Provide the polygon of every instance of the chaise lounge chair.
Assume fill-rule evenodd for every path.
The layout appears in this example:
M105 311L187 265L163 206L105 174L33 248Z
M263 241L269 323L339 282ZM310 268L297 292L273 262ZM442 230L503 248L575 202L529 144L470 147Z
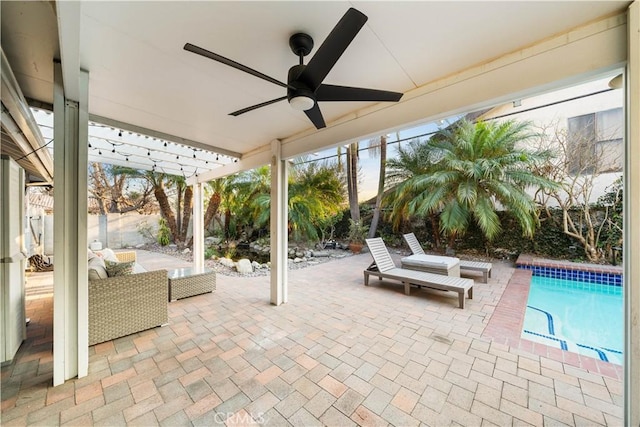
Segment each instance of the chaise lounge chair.
M381 238L366 239L367 245L375 262L364 271L364 285L368 287L370 275L376 276L380 279L388 279L400 281L404 286L405 294L410 296L410 285L422 286L445 291L452 291L458 293L459 308L464 309L465 293L467 293L469 299L472 299L473 280L469 279L441 275L420 271L396 267L396 266L383 241Z
M460 260L459 263L459 269L463 271L465 270L478 271L482 272L483 274L484 283L488 283L488 279L491 275L492 264L484 262ZM426 257L430 257L423 250L414 233L403 234L403 236L407 244L414 255L423 255Z

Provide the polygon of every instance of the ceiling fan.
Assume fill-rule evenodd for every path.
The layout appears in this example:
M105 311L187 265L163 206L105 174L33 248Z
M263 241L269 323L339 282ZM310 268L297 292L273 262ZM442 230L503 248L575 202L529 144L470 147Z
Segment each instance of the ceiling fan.
M299 58L299 64L289 68L287 84L237 62L189 43L184 44L184 49L202 56L209 58L280 86L287 88L287 95L255 105L230 113L234 117L274 103L287 99L292 108L304 112L317 129L327 127L317 102L326 101L354 101L395 102L399 101L403 94L395 92L364 88L330 85L322 83L332 68L366 22L368 18L356 9L350 8L336 25L306 66L303 62L303 58L309 54L314 45L312 37L304 33L296 33L289 38L289 45L291 49Z

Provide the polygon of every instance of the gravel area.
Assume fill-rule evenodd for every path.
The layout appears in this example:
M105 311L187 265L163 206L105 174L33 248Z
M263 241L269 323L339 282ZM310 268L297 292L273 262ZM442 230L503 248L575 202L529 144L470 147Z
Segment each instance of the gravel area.
M349 250L335 249L327 249L322 252L327 252L329 256L305 258L298 262L289 261L289 270L303 269L310 266L329 262L353 255ZM269 268L254 269L253 273L242 274L237 272L234 267L227 266L217 260L209 259L205 261L205 266L214 270L220 274L228 276L256 277L261 276L267 276L271 273ZM157 244L148 244L137 248L155 252L170 255L189 262L193 261L192 251L179 250L176 246L161 246Z
M330 256L304 258L299 262L289 261L289 270L303 269L310 266L329 262L353 255L349 250L335 249L326 249L322 252L327 252ZM217 260L209 259L205 261L205 266L214 270L218 273L227 276L235 276L250 277L267 276L271 273L269 268L254 268L253 273L239 273L234 267L230 267ZM150 251L170 255L189 262L193 261L192 251L180 250L172 245L163 247L157 244L149 244L138 248ZM455 256L461 259L478 261L493 262L497 259L481 255L476 251L459 252ZM403 256L407 256L411 253L405 248L393 248L389 247L389 251L393 254ZM428 254L439 255L443 254L431 251L427 251ZM365 246L363 252L368 251Z

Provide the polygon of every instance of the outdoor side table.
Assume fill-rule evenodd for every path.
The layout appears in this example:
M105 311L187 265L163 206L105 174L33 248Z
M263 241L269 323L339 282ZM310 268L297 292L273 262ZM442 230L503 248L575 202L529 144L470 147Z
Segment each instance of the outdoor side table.
M194 268L178 268L180 269L168 270L169 301L193 296L214 291L216 287L216 275L214 270L210 269L205 269L197 273Z

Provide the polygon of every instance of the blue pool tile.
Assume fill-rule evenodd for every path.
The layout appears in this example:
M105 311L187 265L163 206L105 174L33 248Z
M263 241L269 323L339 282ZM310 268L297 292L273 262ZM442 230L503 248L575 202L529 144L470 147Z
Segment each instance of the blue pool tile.
M600 285L605 285L621 287L623 283L622 275L609 273L603 273L580 270L526 265L518 265L519 269L531 270L533 275L543 277L555 278L595 284Z

